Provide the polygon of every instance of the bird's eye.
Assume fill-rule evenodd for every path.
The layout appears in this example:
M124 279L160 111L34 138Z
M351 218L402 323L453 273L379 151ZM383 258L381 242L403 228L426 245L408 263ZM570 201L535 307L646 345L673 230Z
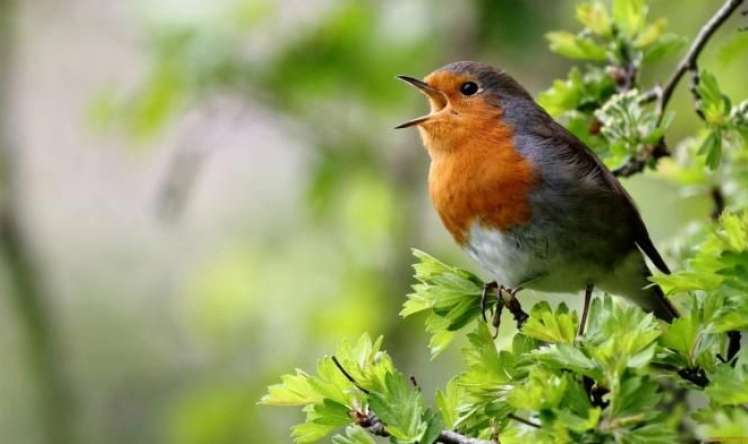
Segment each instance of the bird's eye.
M475 94L479 89L478 85L474 82L470 81L463 83L460 87L460 91L463 95L468 96Z

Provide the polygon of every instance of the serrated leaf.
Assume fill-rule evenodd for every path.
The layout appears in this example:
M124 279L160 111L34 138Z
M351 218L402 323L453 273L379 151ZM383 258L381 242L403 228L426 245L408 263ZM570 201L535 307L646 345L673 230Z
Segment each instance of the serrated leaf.
M351 426L346 428L345 435L337 435L332 438L333 444L376 444L376 442L370 434L362 428L358 426Z
M429 315L426 320L426 330L431 336L429 347L433 358L442 352L451 342L455 336L455 332L465 327L480 316L480 300L483 288L483 282L473 274L455 267L449 266L420 250L413 250L413 254L420 260L413 266L418 284L413 286L414 292L410 294L399 315L406 317L419 312L428 311ZM491 299L489 306L496 303Z
M576 19L590 30L597 35L608 37L611 32L611 20L607 10L601 2L595 1L587 3L583 3L577 6L576 11Z
M748 404L748 364L737 366L734 368L727 364L724 364L719 366L715 372L710 375L710 384L706 387L705 392L709 396L710 400L720 405L735 405Z
M575 312L569 313L564 303L560 304L555 313L546 302L540 302L533 307L529 318L522 328L522 333L528 336L545 342L554 343L572 343L576 336L578 320Z
M323 397L312 388L308 381L308 375L297 368L295 375L282 375L280 384L272 385L268 388L268 393L261 398L260 404L276 406L294 406L310 404L321 402Z
M567 374L563 374L559 375L539 367L533 367L523 384L515 386L508 396L506 401L514 408L520 410L537 411L555 408L561 403L568 386L572 383Z
M428 427L428 423L423 420L425 410L423 406L420 393L410 385L409 381L400 373L387 375L382 392L372 392L369 396L370 408L387 427L387 431L397 440L407 442L420 441Z
M547 32L546 38L549 42L550 50L565 57L573 59L596 61L604 61L607 57L607 53L605 48L589 38L576 35L566 31Z
M623 33L631 37L635 35L641 31L644 25L648 11L648 7L645 0L612 0L612 15L614 23L620 28Z
M458 423L460 416L460 409L462 398L462 388L459 386L457 378L452 378L448 383L444 391L437 391L435 401L438 410L441 416L442 421L447 429L454 429Z
M599 370L597 364L591 359L584 354L584 352L573 346L568 344L561 343L559 344L552 344L541 348L532 352L532 357L538 361L553 368L568 370L595 378L599 377Z

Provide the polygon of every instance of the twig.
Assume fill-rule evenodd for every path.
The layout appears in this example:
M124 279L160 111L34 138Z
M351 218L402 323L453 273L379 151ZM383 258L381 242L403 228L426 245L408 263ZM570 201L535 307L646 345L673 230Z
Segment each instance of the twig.
M421 388L418 383L416 377L411 375L409 378L410 381L413 386L416 390L420 392L421 390Z
M578 327L578 336L584 336L585 330L588 314L593 288L594 288L592 284L587 284L585 289L583 310L581 319L580 323Z
M710 215L713 221L717 221L722 214L725 208L725 199L720 187L719 186L715 186L711 189L710 193L714 206L712 211Z
M511 419L529 426L535 428L541 428L541 425L531 421L518 416L514 414L510 413L507 417Z
M346 370L340 363L336 357L332 355L332 360L341 373L358 389L369 396L370 391L363 387L359 385L356 381Z
M357 411L353 413L355 423L374 436L385 437L389 437L390 433L386 430L386 426L376 415L369 411L362 412ZM496 444L496 442L479 439L466 436L451 430L446 430L441 432L436 442L444 444Z
M698 367L690 367L678 370L678 375L685 380L689 381L698 386L702 388L706 387L710 382L705 372L702 368Z
M740 350L741 346L741 331L727 331L728 341L727 360L734 367L737 361L733 359L737 356L737 355Z
M739 7L746 0L727 0L723 5L707 22L698 33L687 53L679 63L665 86L661 88L658 87L643 95L642 102L646 103L657 100L658 126L662 121L667 107L675 89L687 71L696 72L698 59L701 53L712 36ZM649 152L632 159L624 165L613 172L616 176L627 177L643 171L648 163L670 155L669 151L662 140Z

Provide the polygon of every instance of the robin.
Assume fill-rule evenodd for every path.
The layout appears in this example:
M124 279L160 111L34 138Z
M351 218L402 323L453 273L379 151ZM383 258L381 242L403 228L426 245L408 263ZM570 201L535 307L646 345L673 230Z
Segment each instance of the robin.
M430 114L404 122L395 128L417 127L431 160L429 175L429 193L442 222L457 243L503 286L513 289L511 295L523 287L548 292L572 292L586 290L580 333L584 327L589 301L594 287L622 296L663 320L671 322L679 314L659 287L648 280L651 274L644 260L645 254L662 273L670 273L667 265L655 247L632 199L616 178L587 146L547 114L521 85L505 72L481 63L466 61L449 64L431 73L423 81L407 76L397 76L427 95L430 105Z

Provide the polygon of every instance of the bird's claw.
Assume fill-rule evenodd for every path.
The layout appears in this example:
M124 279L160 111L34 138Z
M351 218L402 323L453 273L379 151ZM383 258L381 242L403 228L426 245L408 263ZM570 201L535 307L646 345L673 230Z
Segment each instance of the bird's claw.
M522 288L510 289L502 287L501 291L504 302L516 321L518 331L522 327L529 317L529 315L523 310L519 301L516 297L516 294L523 289Z
M481 301L481 312L484 322L488 322L486 311L488 311L488 293L493 292L496 299L495 305L492 310L491 323L494 328L494 339L498 336L501 319L501 315L505 306L509 309L517 323L517 327L519 330L529 317L527 313L523 311L520 303L516 296L522 287L512 289L499 285L494 281L485 284L482 292Z
M481 301L481 314L484 322L488 322L486 315L488 300L488 295L489 291L496 291L498 288L497 282L493 281L484 284L482 292Z

